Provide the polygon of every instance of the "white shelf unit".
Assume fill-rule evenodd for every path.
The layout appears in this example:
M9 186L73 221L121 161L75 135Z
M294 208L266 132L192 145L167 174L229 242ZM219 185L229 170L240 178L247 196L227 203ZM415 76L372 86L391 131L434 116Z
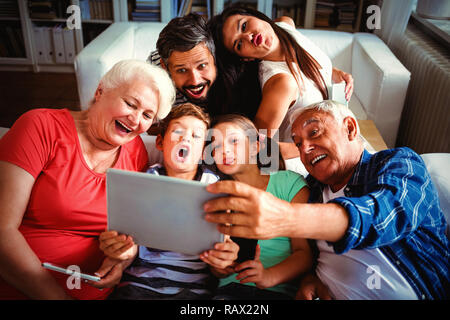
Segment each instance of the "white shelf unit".
M26 57L0 57L0 70L17 71L52 72L74 72L73 64L43 64L38 62L34 38L33 24L64 24L67 20L63 18L53 19L34 19L30 18L27 0L17 0L19 8L20 18L12 17L4 17L0 18L0 23L16 23L20 20ZM121 21L128 21L129 11L127 0L111 0L112 8L113 19L96 19L82 20L82 24L81 29L74 29L76 52L77 54L84 48L83 34L83 30L89 28L93 25L104 26L105 28L110 24ZM257 9L272 18L273 5L289 5L297 0L209 0L212 7L213 14L219 14L230 2L234 3L238 2L251 3L255 4ZM314 28L317 0L305 0L304 17L304 21L303 25L298 25L299 28ZM160 0L161 21L166 23L172 19L172 0ZM360 23L363 4L363 0L356 0L358 6L356 22L357 27ZM71 4L80 5L80 0L71 0ZM331 27L322 29L337 30ZM353 32L357 31L356 27Z
M256 4L256 8L272 19L277 18L273 16L273 6L276 5L294 6L303 2L304 4L304 20L303 24L297 25L298 28L304 28L311 29L315 28L316 9L317 5L317 0L306 0L302 1L292 0L214 0L214 14L220 13L223 9L230 1L233 3L239 2L244 3L251 3ZM358 6L355 26L356 26L353 30L353 32L357 31L357 28L360 24L362 13L363 0L354 1ZM336 28L331 27L327 29L336 30Z
M18 1L18 6L20 18L13 17L9 18L6 17L1 19L2 22L14 22L20 21L21 28L23 37L25 52L25 57L0 57L0 65L1 67L5 66L4 70L17 70L20 66L25 65L32 65L33 62L31 48L31 43L32 41L27 32L23 31L30 27L30 21L26 21L23 17L23 13L27 8L25 1Z
M302 8L304 12L304 19L303 24L297 25L298 28L314 29L314 28L330 30L340 30L336 27L331 26L329 27L315 27L316 13L316 9L318 4L318 0L306 0L302 1L290 0L264 0L265 4L264 9L265 9L264 13L273 19L277 17L272 16L272 9L274 5L294 6L294 5L302 3L304 4L304 8ZM363 0L354 0L352 1L356 6L356 11L354 27L350 30L345 30L352 32L358 32L361 20L362 14Z
M172 0L160 0L161 22L167 23L174 17L172 14L173 5ZM209 1L212 8L213 15L219 14L223 10L224 6L229 0L204 0L205 2ZM257 3L257 7L260 11L264 12L265 4L266 0L232 0L233 3L240 2ZM121 12L127 12L126 0L124 0L124 4L122 4L122 0L120 0L123 8ZM128 16L122 17L121 21L128 21Z
M31 18L28 7L28 0L17 0L19 10L20 18L0 18L3 23L10 21L20 21L24 44L26 55L25 57L0 57L0 70L5 71L22 71L45 72L56 72L69 73L74 72L74 68L73 63L38 63L36 44L34 36L34 24L41 25L39 24L49 25L66 24L66 19L62 18L51 19ZM110 0L114 19L96 19L82 20L81 29L74 29L75 53L79 53L84 46L83 35L83 29L92 27L92 25L97 25L106 27L114 22L123 21L127 21L128 17L127 0ZM80 5L80 0L70 0L71 5Z
M271 18L276 18L272 16L272 10L273 6L278 4L293 5L301 1L293 0L205 0L210 2L212 9L214 15L218 14L223 11L224 7L230 3L251 3L255 4L257 9ZM307 28L314 28L315 15L316 13L317 0L304 0L305 4L305 17L304 24L298 27ZM128 13L127 0L112 0L116 3L114 7L119 9L114 11L114 12L121 16L115 17L114 21L128 21ZM175 16L172 16L172 7L173 5L172 0L160 0L161 22L168 22ZM362 10L363 0L355 0L358 6L356 25L359 25Z
M214 0L214 6L213 4L214 14L218 14L224 10L225 6L225 5L229 5L231 3L235 4L236 3L252 4L256 5L256 9L266 14L267 15L266 11L270 11L272 10L267 10L269 4L267 0Z
M160 21L166 23L167 23L174 17L172 13L173 9L173 5L172 0L160 0ZM209 1L210 5L212 6L212 10L214 15L220 13L223 9L223 0L204 0L205 3ZM121 6L123 6L123 8L121 12L127 12L127 9L126 0L123 0L124 4L122 4L122 0L120 0L121 2ZM125 16L127 17L123 16L121 21L128 21L128 15ZM180 4L182 3L181 1Z

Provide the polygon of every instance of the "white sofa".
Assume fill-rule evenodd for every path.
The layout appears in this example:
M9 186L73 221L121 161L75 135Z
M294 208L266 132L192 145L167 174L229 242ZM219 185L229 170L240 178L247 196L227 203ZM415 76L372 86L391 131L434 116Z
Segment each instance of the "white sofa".
M301 29L301 32L317 44L331 59L334 66L352 74L354 79L354 94L350 102L350 107L359 119L372 119L389 147L394 147L406 93L410 78L410 73L398 60L384 43L375 34L363 33L351 33L331 31ZM75 67L81 106L86 109L93 96L97 85L101 77L118 61L131 58L146 60L150 52L155 49L157 39L165 23L131 22L115 22L96 38L77 55L75 62Z

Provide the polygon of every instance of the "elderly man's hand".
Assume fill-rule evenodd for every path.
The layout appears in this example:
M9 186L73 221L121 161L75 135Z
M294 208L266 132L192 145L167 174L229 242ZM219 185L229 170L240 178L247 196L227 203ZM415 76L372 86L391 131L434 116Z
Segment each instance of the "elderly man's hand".
M322 300L332 300L328 289L315 274L308 274L301 280L300 286L296 295L296 300L312 300L318 298Z
M268 193L240 182L234 181L221 181L207 186L207 190L212 193L222 193L229 194L229 197L223 197L211 200L205 203L204 209L207 213L206 220L218 224L218 230L223 233L238 237L261 239L268 239L280 236L286 236L294 225L290 220L291 212L291 208L289 203L279 199ZM226 213L229 209L234 213Z

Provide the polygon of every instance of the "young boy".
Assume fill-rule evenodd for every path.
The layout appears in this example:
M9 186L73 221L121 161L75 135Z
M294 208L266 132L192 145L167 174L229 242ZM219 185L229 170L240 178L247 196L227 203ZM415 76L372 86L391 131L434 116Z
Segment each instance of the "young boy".
M106 255L112 258L132 261L131 265L124 271L121 281L109 299L206 299L210 298L217 284L209 269L208 265L197 256L187 255L182 253L166 251L135 245L130 236L120 235L115 231L108 231L100 234L100 247ZM206 134L210 121L208 115L199 107L190 103L185 103L174 108L161 124L161 133L157 136L156 147L163 152L164 159L163 164L156 164L147 169L148 173L211 183L216 182L219 177L200 163L202 157ZM206 252L208 257L207 262L215 268L225 268L233 263L236 258L239 247L231 239L225 242L216 244L214 249Z

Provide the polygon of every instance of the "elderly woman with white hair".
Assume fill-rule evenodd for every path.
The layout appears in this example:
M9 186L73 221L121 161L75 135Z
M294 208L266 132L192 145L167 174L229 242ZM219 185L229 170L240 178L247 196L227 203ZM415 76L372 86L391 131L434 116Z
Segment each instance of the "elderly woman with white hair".
M111 290L100 290L84 283L79 288L70 285L67 276L44 269L40 263L47 262L64 266L75 265L84 273L93 273L100 269L109 271L101 281L107 286L122 273L122 264L104 257L99 248L98 235L106 229L107 220L106 199L106 169L113 168L136 171L144 170L148 164L148 156L144 145L139 135L147 131L155 120L164 118L170 111L175 95L175 90L168 74L162 69L137 60L125 60L118 63L101 79L90 107L84 111L70 111L66 109L34 109L22 115L0 141L0 299L105 299Z

